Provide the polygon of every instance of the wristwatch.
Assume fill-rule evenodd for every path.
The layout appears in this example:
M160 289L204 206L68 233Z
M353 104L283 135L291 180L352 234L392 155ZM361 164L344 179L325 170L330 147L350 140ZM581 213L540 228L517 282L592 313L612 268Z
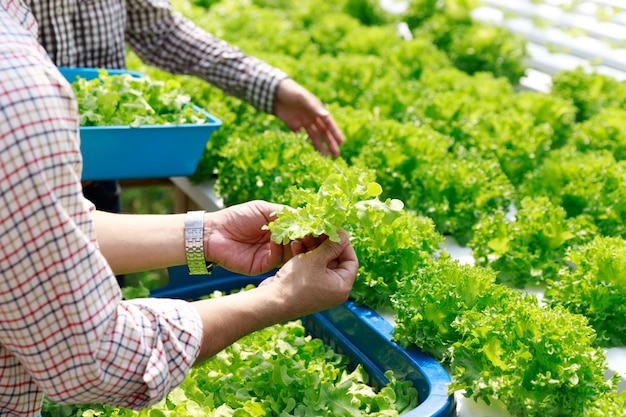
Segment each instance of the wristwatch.
M185 217L184 225L185 231L185 248L187 264L190 275L206 275L212 272L214 264L206 261L204 251L204 241L203 237L204 231L204 210L188 211Z

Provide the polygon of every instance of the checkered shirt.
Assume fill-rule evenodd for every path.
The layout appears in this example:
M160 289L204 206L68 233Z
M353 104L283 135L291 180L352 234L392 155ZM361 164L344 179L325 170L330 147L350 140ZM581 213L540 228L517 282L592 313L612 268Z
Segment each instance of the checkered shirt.
M90 213L94 206L82 197L80 178L82 165L79 143L77 108L71 89L36 40L34 19L18 0L0 0L0 360L0 416L38 416L44 394L55 401L82 403L100 402L118 406L142 408L160 399L183 379L198 355L202 328L198 313L185 301L148 299L123 301L114 275L98 248Z
M39 39L55 63L60 66L87 67L125 68L126 44L146 63L173 73L195 75L218 87L226 93L244 100L260 110L272 114L276 87L286 74L256 58L245 55L242 51L200 29L172 9L170 2L166 0L26 0L37 19L39 27Z

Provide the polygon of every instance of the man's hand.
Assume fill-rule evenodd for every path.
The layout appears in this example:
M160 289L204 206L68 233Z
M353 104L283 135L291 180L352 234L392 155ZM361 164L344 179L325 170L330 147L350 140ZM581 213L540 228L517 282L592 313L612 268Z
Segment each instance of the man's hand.
M271 240L271 231L261 229L275 218L274 213L284 206L264 201L253 201L233 206L218 211L205 214L205 259L215 262L222 267L234 272L250 275L257 275L268 271L281 265L293 256L290 246L280 245Z
M340 242L332 242L325 236L315 239L308 237L299 242L291 242L294 257L285 264L275 275L262 282L260 286L273 285L278 287L278 292L284 295L285 303L292 308L294 317L304 315L323 310L344 302L348 298L358 271L358 260L348 235L345 231L339 231Z
M324 155L339 156L340 152L339 147L344 141L342 134L331 115L318 98L294 80L287 78L280 82L277 89L274 112L291 131L298 132L304 129L317 150Z

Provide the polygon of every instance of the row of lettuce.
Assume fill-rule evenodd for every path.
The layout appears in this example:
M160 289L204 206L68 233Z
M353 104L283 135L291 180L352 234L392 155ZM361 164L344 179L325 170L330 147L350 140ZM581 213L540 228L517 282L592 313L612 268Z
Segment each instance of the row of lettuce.
M470 21L470 3L459 1L412 1L406 12L392 16L370 1L225 0L175 4L200 26L287 71L326 102L347 138L339 159L321 157L301 134L289 132L275 119L195 79L185 77L183 85L194 101L225 121L223 127L213 135L193 180L202 181L217 175L216 191L228 205L261 198L300 208L293 216L285 215L274 229L277 237L295 238L306 233L333 235L340 226L350 232L361 263L352 297L373 308L392 308L396 321L394 337L405 346L417 345L449 366L453 379L450 391L463 390L467 397L501 403L513 416L626 416L626 397L616 392L617 377L606 379L607 366L602 347L626 345L625 204L626 84L605 76L574 70L556 74L550 94L515 90L523 71L524 41L498 28ZM440 250L444 234L473 249L476 266L462 265ZM516 289L538 285L545 289L544 303ZM155 78L170 76L142 66L131 55L130 64ZM407 22L411 36L398 36L397 22Z
M180 385L175 388L163 399L154 405L138 411L99 404L67 405L55 403L46 398L42 410L42 417L185 417L193 416L214 417L280 416L353 417L396 417L417 406L418 392L410 381L399 381L390 370L385 375L389 381L387 385L374 389L369 383L368 376L361 364L352 364L347 356L336 352L319 338L311 337L300 320L273 325L244 337L205 362L193 368ZM210 297L224 296L224 292L216 291Z

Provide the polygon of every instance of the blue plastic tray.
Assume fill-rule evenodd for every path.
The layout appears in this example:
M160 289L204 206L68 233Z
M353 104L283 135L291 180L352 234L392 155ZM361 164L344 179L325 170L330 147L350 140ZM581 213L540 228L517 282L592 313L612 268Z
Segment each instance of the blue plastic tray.
M416 408L402 415L406 417L452 417L456 415L456 404L454 396L448 396L447 385L450 381L450 376L442 366L433 358L417 349L404 349L392 341L393 326L372 309L357 305L350 300L340 305L322 312L303 317L302 321L308 332L322 340L336 351L349 357L352 363L360 363L370 376L370 384L374 387L384 386L388 381L384 376L385 370L393 370L399 379L412 381L418 392L419 403ZM186 266L169 268L170 280L168 284L152 291L150 296L157 297L195 299L218 290L226 292L242 288L248 284L257 284L272 273L250 277L232 273L217 267L211 275L197 276L188 275Z
M211 134L221 126L222 122L205 111L208 122L201 124L167 125L146 125L135 128L128 126L81 127L81 152L83 156L82 180L131 179L160 178L192 175L195 171ZM98 68L76 68L58 67L68 81L73 82L79 77L90 79L98 77ZM109 74L129 73L135 76L141 76L140 73L122 70L107 69Z

